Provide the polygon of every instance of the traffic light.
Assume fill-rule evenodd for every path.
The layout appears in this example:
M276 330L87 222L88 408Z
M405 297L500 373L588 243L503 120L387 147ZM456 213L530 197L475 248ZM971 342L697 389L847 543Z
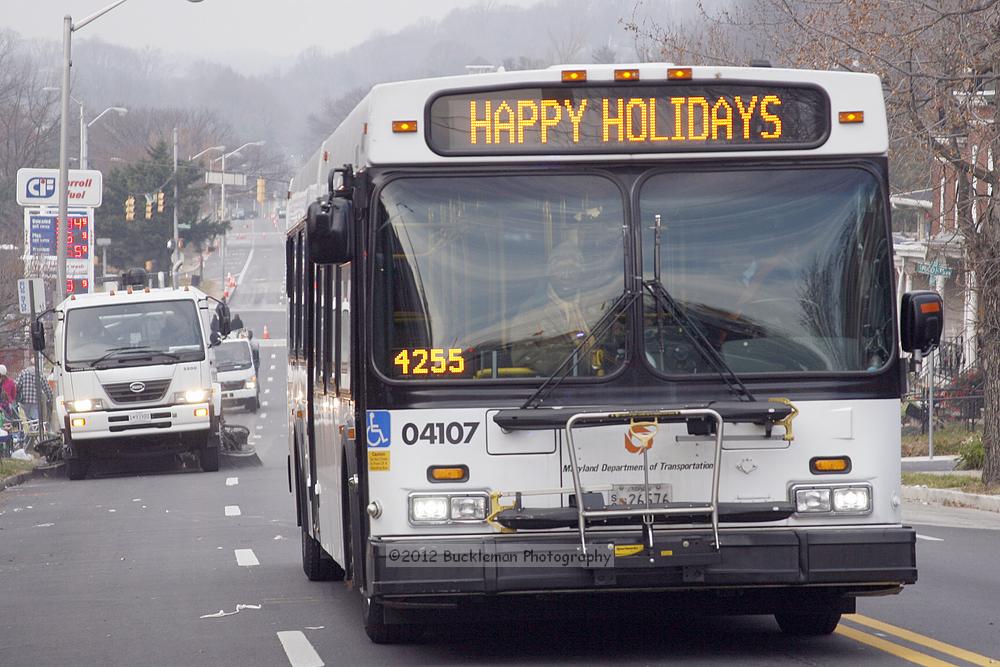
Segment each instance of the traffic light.
M263 178L258 178L257 180L256 201L261 204L265 203L266 195L265 188L266 190L266 180Z
M145 216L147 220L152 218L153 214L153 203L151 199L146 202L146 214Z
M163 191L157 192L157 213L163 213L165 204L165 195Z
M125 217L126 221L133 221L135 218L135 197L130 195L125 201Z

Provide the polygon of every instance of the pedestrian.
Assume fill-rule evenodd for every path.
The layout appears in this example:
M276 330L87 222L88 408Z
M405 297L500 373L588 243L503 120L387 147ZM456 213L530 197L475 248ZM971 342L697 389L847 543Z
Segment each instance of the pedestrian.
M16 376L16 397L29 420L34 421L39 420L39 389L46 396L46 405L51 405L52 399L52 394L47 382L43 382L33 367L27 366Z
M0 408L9 419L13 418L16 413L15 405L17 396L17 388L15 382L9 377L6 365L0 364Z

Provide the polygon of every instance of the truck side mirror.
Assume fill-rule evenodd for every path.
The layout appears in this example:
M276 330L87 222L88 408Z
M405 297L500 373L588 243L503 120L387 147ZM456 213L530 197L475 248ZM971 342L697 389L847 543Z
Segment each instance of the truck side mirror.
M37 352L44 352L46 345L44 324L36 318L31 324L30 332L32 345L33 350Z
M338 264L351 261L353 255L352 238L352 204L349 199L335 197L325 201L316 201L308 209L306 233L310 261L319 264Z
M218 332L222 338L228 337L232 330L232 324L229 306L224 303L218 303L216 310L216 315L218 319Z
M903 351L923 357L929 354L939 346L943 330L944 318L943 302L940 295L932 291L912 291L904 294L901 301L900 318L900 326L901 346Z

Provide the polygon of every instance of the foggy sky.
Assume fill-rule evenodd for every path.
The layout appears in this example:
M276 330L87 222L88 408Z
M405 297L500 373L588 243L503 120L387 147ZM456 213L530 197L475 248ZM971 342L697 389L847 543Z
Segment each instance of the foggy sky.
M74 41L92 38L131 47L149 47L186 56L220 61L237 66L270 57L289 58L314 45L332 53L352 47L378 31L392 32L425 18L440 18L454 9L482 4L483 0L369 0L359 3L342 0L204 0L196 5L183 0L131 0L74 34ZM12 29L26 37L61 40L63 16L69 13L77 21L107 6L112 0L1 0L0 27ZM529 6L540 0L494 0L486 4Z

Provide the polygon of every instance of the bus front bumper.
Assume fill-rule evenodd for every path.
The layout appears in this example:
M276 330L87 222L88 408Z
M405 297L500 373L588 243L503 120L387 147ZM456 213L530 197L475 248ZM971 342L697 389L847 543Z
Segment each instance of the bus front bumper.
M773 587L836 590L845 595L889 593L918 580L915 559L915 531L910 527L882 526L867 528L745 530L728 528L721 533L722 548L716 551L711 544L711 530L656 532L653 549L640 544L640 533L588 531L587 548L616 555L612 560L589 567L537 557L549 551L571 552L581 546L578 533L504 535L450 539L419 538L373 539L368 543L367 563L372 594L381 598L513 593L548 593L611 590L700 590Z

